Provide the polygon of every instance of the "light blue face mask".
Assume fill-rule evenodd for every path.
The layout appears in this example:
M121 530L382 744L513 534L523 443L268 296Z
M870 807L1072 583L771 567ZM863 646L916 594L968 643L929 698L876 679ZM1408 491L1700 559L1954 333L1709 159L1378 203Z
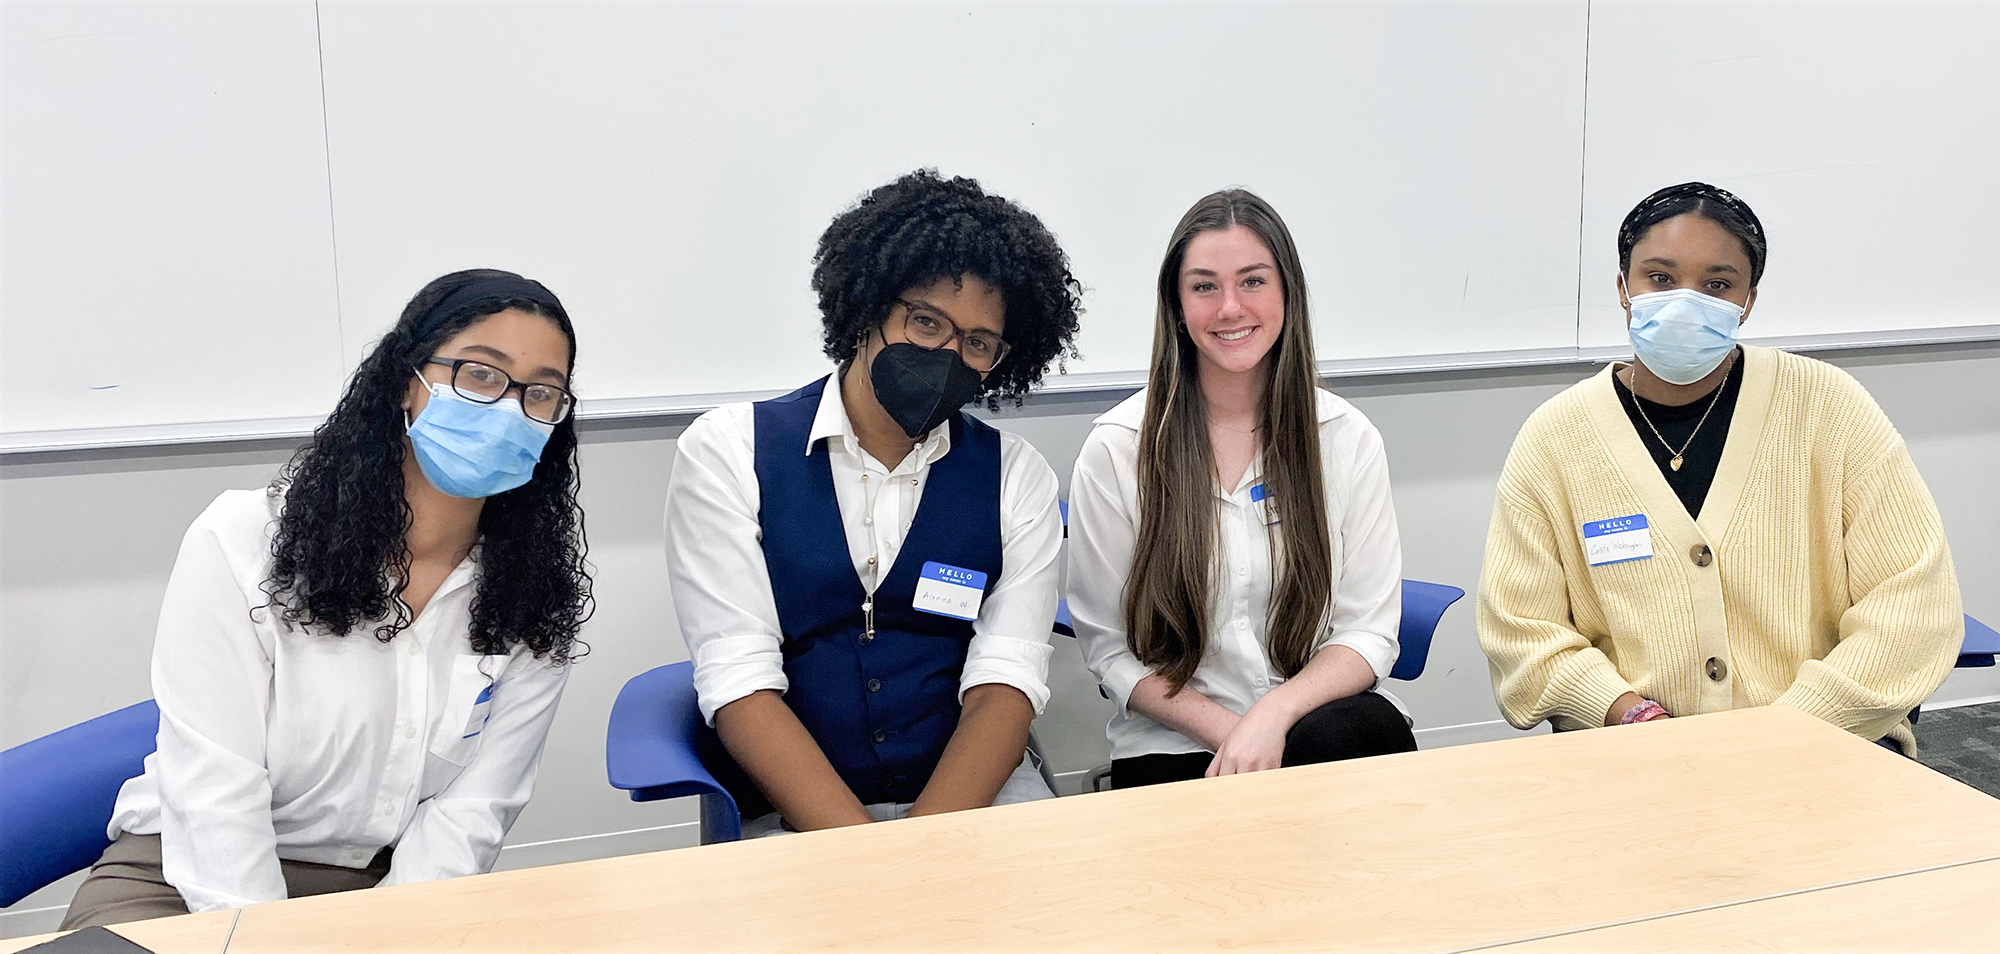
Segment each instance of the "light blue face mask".
M507 398L493 404L482 404L465 399L447 384L427 382L431 397L422 413L406 428L422 473L433 486L452 497L485 498L516 488L528 482L554 426L527 418L518 399Z
M1631 318L1628 330L1636 357L1657 377L1674 385L1689 385L1701 380L1719 366L1736 345L1744 308L1694 289L1674 289L1631 296L1629 303Z

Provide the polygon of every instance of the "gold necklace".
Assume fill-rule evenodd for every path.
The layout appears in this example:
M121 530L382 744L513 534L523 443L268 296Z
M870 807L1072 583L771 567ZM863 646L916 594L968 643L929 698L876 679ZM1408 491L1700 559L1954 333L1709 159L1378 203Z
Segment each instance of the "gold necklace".
M1646 414L1643 407L1642 399L1637 395L1636 390L1632 391L1634 406L1639 412L1642 419L1652 431L1663 447L1674 454L1670 462L1670 470L1677 472L1683 464L1685 451L1691 446L1693 441L1719 401L1720 395L1727 385L1729 372L1725 371L1722 382L1718 385L1708 407L1687 440L1678 451L1671 446ZM1636 382L1636 369L1632 377ZM1733 363L1734 358L1733 353L1729 360Z

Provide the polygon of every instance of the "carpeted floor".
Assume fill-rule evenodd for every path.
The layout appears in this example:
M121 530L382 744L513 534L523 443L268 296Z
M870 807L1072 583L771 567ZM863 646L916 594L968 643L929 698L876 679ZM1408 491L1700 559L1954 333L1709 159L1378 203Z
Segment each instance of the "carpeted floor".
M1990 794L2000 798L2000 702L1936 710L1924 710L1914 728L1918 739L1918 758L1925 765Z

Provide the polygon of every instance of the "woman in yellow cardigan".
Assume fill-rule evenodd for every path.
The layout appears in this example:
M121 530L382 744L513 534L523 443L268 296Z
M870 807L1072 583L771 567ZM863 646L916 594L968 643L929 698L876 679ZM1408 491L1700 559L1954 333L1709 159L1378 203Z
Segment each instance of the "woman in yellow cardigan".
M1809 358L1736 343L1738 328L1754 306L1766 255L1765 230L1741 199L1707 184L1688 183L1657 191L1629 213L1618 234L1620 296L1637 360L1614 365L1546 402L1524 424L1504 465L1488 539L1478 605L1478 628L1501 710L1517 728L1548 720L1563 730L1782 703L1907 754L1915 750L1908 715L1947 675L1964 635L1959 594L1938 513L1896 430L1861 385L1840 369Z

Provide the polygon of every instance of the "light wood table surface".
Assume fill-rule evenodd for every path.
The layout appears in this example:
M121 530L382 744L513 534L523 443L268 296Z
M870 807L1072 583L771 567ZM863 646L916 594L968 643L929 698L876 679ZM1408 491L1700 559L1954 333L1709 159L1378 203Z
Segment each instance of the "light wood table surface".
M239 913L234 909L114 925L110 930L160 954L221 954ZM0 939L0 954L10 954L56 938L67 932L59 932L40 936Z
M1668 954L1672 952L1801 952L1805 954L1860 952L1923 954L1930 952L1992 952L2000 948L2000 861L1985 861L1869 881L1493 948L1491 954Z
M1786 707L1770 707L1008 806L780 838L663 852L252 906L241 914L228 954L280 951L1063 950L1452 951L1577 931L2000 856L2000 801Z

